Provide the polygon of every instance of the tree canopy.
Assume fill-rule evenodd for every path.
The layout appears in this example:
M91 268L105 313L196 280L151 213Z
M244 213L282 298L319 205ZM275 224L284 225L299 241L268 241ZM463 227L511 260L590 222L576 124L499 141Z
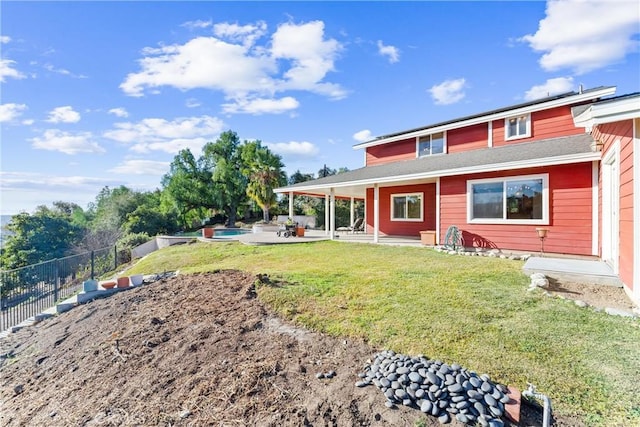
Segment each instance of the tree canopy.
M119 247L128 247L158 234L172 234L180 229L193 229L194 222L224 212L227 226L235 226L237 215L253 210L251 206L258 206L267 222L274 207L286 212L287 196L279 199L273 190L278 187L314 179L314 174L296 171L287 179L281 157L273 152L259 140L241 142L237 134L231 130L221 133L216 141L205 144L198 159L189 149L182 149L172 160L169 172L161 178L162 189L153 191L137 191L125 186L103 188L85 210L76 204L57 200L51 207L39 206L32 214L26 213L15 215L5 227L8 232L4 241L0 259L2 269L10 269L82 252L103 248L117 243ZM324 203L321 199L298 196L293 207L297 212L317 216L321 225L324 219ZM325 166L318 172L318 176L327 176L345 172L345 168L333 169ZM344 207L337 203L338 216L343 216Z
M240 152L243 166L243 172L248 179L247 194L263 211L263 221L269 222L269 209L277 204L277 199L274 189L285 184L287 181L285 172L282 169L284 166L279 155L274 154L266 147L262 146L260 141L245 142Z

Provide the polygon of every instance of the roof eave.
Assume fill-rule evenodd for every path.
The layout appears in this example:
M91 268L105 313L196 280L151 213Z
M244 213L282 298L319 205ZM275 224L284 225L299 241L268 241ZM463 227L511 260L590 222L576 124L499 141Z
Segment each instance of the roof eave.
M616 87L612 86L592 91L574 95L524 107L492 114L485 115L440 126L429 127L393 136L388 138L377 139L354 145L353 149L361 149L393 142L415 137L427 135L436 132L440 132L506 118L520 114L525 114L546 109L583 102L615 94Z
M498 170L510 170L535 167L541 167L597 161L601 159L602 152L586 152L584 153L574 154L544 158L539 158L500 163L482 165L427 172L366 179L360 180L338 182L316 185L277 188L273 191L277 193L300 192L316 192L324 190L337 189L342 187L361 186L371 186L375 184L396 183L394 182L412 181L418 179L430 179L451 176L490 172Z
M637 96L612 102L592 105L579 115L574 118L574 124L578 127L584 127L588 133L595 125L632 119L640 117L640 96Z

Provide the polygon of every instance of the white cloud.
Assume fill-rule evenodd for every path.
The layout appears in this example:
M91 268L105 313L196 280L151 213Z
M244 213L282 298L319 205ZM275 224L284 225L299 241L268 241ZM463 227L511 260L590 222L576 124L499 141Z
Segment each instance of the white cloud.
M49 64L45 64L43 67L48 71L68 76L75 78L79 78L83 79L88 77L87 76L80 74L75 74L71 72L68 70L61 68L55 68L53 65Z
M145 88L157 88L163 86L172 86L184 91L197 88L205 88L222 91L229 94L253 91L268 91L273 89L273 83L267 73L274 70L275 64L267 58L250 56L247 47L235 44L230 44L212 37L197 37L182 45L165 46L155 49L145 49L145 57L139 61L143 71L129 74L120 87L127 95L142 96Z
M63 107L58 107L49 112L49 118L45 121L52 123L75 123L79 122L81 118L79 113L73 110L72 106L61 106Z
M196 117L178 118L172 121L156 118L148 118L136 123L128 122L116 123L113 129L104 133L104 137L126 144L131 144L131 150L140 153L152 151L161 151L174 154L184 148L188 148L194 151L198 152L206 142L214 140L224 127L224 123L218 118L207 116Z
M67 187L72 190L88 185L92 186L104 181L97 178L78 176L57 176L38 173L16 172L0 172L0 182L3 190L22 189L29 188L41 191L43 187L53 188L54 187L58 188Z
M264 21L260 21L253 25L247 25L241 26L237 24L223 23L215 24L213 30L214 34L218 37L233 42L238 42L247 47L254 45L257 40L266 34L267 26Z
M11 40L12 39L8 36L0 36L0 43L3 44L9 43Z
M196 21L188 21L182 24L181 26L185 27L191 30L202 29L204 29L212 26L212 21L194 20Z
M70 133L55 129L48 129L43 133L41 137L36 137L31 139L33 148L51 151L58 151L67 154L72 155L80 153L104 153L105 151L102 147L92 140L92 134L89 132Z
M54 201L63 200L76 203L81 206L85 206L94 200L99 191L106 186L114 188L127 183L118 179L114 174L112 178L98 178L82 176L61 176L38 173L14 172L0 171L0 191L2 195L2 214L16 214L20 212L31 212L41 205L51 205Z
M265 113L278 114L298 109L299 103L294 97L285 97L278 99L236 99L234 103L227 103L222 105L223 111L226 113L244 113L256 115L264 114Z
M573 77L560 77L558 78L549 79L543 84L534 86L525 93L524 99L528 101L539 99L550 96L571 91L573 87Z
M201 106L201 103L195 98L190 98L185 101L185 106L188 108L195 108Z
M345 98L346 93L339 85L321 82L328 72L334 71L334 62L338 54L342 49L342 45L334 39L324 40L324 23L320 20L298 25L288 23L280 25L272 37L271 55L276 59L290 60L292 67L283 74L285 81L279 86L283 89L307 90L325 95L335 99Z
M265 143L266 146L275 153L285 157L314 157L319 153L319 149L312 143L304 141L302 142L291 141L286 143Z
M463 99L465 96L464 90L466 81L463 77L459 79L451 80L447 80L437 85L432 86L428 91L430 93L436 104L441 105L447 105L455 103Z
M179 138L168 140L135 144L131 148L131 150L137 153L142 154L155 151L165 152L174 155L178 154L178 152L184 149L189 149L196 157L200 154L203 147L206 143L214 140L216 138L206 138L201 137L197 138Z
M545 52L538 62L545 71L552 71L567 68L578 74L582 74L604 67L622 60L627 54L638 50L638 41L636 36L640 33L640 10L637 1L614 1L550 0L547 4L546 17L540 21L537 33L523 36L520 40L526 42L535 52Z
M23 111L27 109L27 105L23 104L7 103L9 104L0 104L0 123L9 122L15 119L21 115Z
M23 79L27 77L24 74L14 68L15 61L7 59L0 59L0 82L5 82L5 78L9 77L16 79Z
M378 40L377 42L378 52L380 55L388 57L389 63L395 63L399 61L399 57L400 53L399 49L393 46L388 46L384 45L382 41Z
M109 114L112 114L116 116L121 118L125 118L129 116L129 114L125 108L119 107L117 108L113 108L108 111Z
M22 121L22 124L25 125L29 126L33 124L36 121L32 119L26 119Z
M370 130L366 129L358 132L353 135L353 139L359 142L364 142L369 141L373 139L373 136Z
M142 50L143 58L139 59L140 71L128 74L120 87L127 95L140 96L164 86L174 87L184 91L199 88L209 89L223 92L230 105L241 105L247 100L272 99L276 93L291 90L309 91L335 99L346 97L346 92L340 85L323 81L328 73L334 70L334 62L338 53L343 47L335 39L326 39L324 33L324 23L319 20L298 25L289 23L280 25L271 37L271 43L256 44L266 34L266 24L260 21L254 25L217 24L213 27L217 37L196 37L182 45L178 44L156 48L146 48ZM235 108L239 112L244 112L244 108ZM275 112L280 112L282 108L276 108Z
M165 162L146 160L139 159L135 160L126 160L117 166L109 170L108 172L127 175L144 175L161 176L167 173L170 166L170 162Z

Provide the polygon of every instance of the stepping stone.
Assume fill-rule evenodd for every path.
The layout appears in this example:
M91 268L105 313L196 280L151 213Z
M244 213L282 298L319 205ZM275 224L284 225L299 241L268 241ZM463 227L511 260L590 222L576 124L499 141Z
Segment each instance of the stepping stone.
M511 421L515 423L520 423L521 397L521 392L516 388L512 386L508 386L507 395L510 399L508 403L505 404L505 414L507 418Z

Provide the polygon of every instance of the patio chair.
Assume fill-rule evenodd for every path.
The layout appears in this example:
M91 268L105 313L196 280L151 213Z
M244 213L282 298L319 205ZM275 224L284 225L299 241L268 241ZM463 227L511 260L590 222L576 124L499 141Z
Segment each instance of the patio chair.
M353 233L360 232L364 232L364 222L363 224L364 219L360 217L354 221L353 225L352 225L348 227L338 227L335 231L342 232L349 232Z
M362 218L357 218L360 220L358 224L358 220L354 223L352 232L355 233L364 233L365 231L365 226L364 219Z

